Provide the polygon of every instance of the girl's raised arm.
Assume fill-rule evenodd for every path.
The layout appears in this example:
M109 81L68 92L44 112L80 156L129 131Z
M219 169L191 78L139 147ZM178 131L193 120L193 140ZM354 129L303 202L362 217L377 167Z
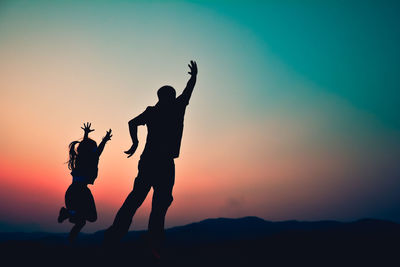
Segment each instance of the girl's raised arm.
M105 137L104 135L102 142L99 145L97 150L98 154L98 156L100 156L104 149L105 145L107 141L111 140L112 134L111 135L112 130L110 128L108 132L107 130Z

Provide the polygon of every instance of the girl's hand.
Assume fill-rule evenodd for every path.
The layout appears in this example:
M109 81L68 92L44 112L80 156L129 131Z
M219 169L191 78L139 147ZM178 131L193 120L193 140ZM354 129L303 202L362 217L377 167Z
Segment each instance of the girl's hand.
M110 128L109 131L107 131L105 136L104 136L103 140L107 141L111 140L112 134L111 135L112 130Z
M85 124L84 122L84 127L81 127L81 129L83 129L85 133L85 135L89 134L90 132L94 131L94 129L90 129L91 125L92 124L88 122Z

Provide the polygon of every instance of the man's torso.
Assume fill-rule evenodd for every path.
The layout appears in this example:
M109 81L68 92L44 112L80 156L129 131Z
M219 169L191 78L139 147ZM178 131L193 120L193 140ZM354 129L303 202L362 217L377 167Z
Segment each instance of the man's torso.
M148 131L145 149L142 154L142 157L150 157L173 158L179 157L180 146L182 137L184 117L186 106L177 101L174 105L172 105L167 108L162 108L158 106L150 107L146 108L146 123Z

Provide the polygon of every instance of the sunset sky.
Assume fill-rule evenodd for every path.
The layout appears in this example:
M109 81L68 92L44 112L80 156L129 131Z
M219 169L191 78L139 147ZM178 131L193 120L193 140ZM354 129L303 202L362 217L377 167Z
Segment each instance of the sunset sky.
M100 159L98 177L94 185L90 186L96 202L99 220L85 225L84 232L102 230L111 224L116 212L131 189L137 173L137 162L145 144L146 128L142 126L139 131L140 144L137 153L128 160L123 152L131 146L127 122L157 101L156 90L165 84L172 85L180 94L189 78L187 63L196 59L199 69L198 80L190 104L187 109L180 158L176 159L176 181L174 189L174 201L167 214L166 227L189 223L207 218L257 216L267 220L353 220L368 217L400 221L400 5L394 1L52 1L15 1L0 2L0 231L34 231L67 232L72 227L70 223L57 224L57 216L72 178L66 165L69 143L83 137L82 122L91 122L95 130L91 135L98 143L110 127L113 131L113 138L107 145ZM151 193L136 215L131 230L146 229L151 201Z

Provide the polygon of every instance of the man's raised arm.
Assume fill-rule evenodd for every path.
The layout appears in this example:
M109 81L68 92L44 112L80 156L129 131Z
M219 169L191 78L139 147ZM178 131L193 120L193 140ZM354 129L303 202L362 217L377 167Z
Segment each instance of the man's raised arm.
M184 90L180 96L177 98L182 101L187 105L188 104L192 94L196 81L198 71L197 67L197 63L194 61L190 61L190 64L188 65L190 69L190 72L188 72L191 76L191 77L187 83L187 84Z

